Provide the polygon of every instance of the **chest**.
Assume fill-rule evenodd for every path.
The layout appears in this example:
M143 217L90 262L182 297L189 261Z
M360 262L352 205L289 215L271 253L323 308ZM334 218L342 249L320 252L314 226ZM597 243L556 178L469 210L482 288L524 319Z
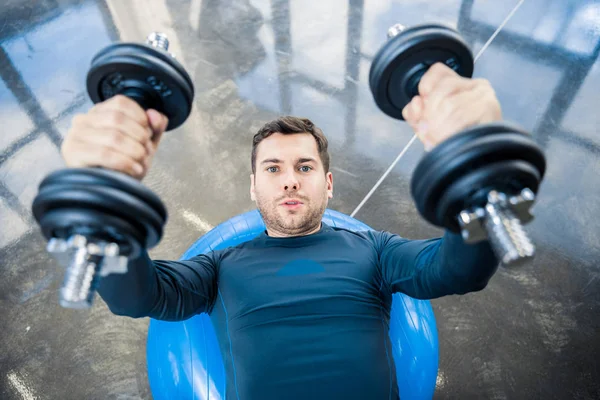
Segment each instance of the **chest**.
M331 247L280 248L279 247L248 251L221 261L218 283L220 294L229 311L229 319L256 314L267 314L282 317L286 316L336 314L356 311L357 307L372 306L378 307L381 295L381 277L379 273L377 254L369 248L356 249L344 247L337 250Z

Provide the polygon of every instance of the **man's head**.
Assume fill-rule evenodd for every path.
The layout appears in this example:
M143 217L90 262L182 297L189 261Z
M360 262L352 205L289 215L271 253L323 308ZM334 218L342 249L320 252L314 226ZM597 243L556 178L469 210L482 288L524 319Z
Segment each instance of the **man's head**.
M332 175L329 171L329 163L328 142L322 131L307 119L287 116L267 123L253 137L252 153L251 198L255 201L271 236L292 236L305 235L317 231L320 227L321 220L328 203L328 199L332 197L333 186ZM284 203L295 200L300 203L295 205Z

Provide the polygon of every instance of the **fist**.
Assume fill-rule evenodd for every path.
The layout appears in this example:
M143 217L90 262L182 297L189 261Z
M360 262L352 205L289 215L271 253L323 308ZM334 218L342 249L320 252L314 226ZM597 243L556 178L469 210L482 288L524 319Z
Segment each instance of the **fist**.
M418 86L419 92L403 110L402 114L405 120L413 129L428 151L451 136L471 126L502 120L501 108L494 90L487 80L464 78L442 63L437 63L430 67L428 71L424 74Z
M101 167L125 173L139 180L147 174L154 154L168 123L168 118L154 110L145 110L134 101L122 95L117 95L101 103L96 104L88 113L75 116L61 147L61 153L68 167L76 168L81 167Z

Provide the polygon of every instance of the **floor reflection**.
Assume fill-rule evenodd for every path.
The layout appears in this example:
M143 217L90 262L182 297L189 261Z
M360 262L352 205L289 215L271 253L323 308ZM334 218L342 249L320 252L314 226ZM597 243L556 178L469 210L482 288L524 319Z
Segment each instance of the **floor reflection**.
M154 184L176 208L163 245L175 254L197 233L178 213L209 214L215 222L248 209L247 176L231 178L248 170L247 135L261 121L283 113L312 118L330 138L337 189L334 207L350 213L414 134L405 124L386 117L375 105L367 83L371 59L385 41L388 27L398 22L407 25L436 21L456 26L477 55L493 36L474 69L476 76L490 79L499 96L506 118L523 125L548 152L551 161L532 231L541 247L537 264L522 275L499 276L496 287L473 299L452 299L440 306L445 349L442 379L446 394L482 393L503 383L501 379L487 386L485 376L517 381L527 390L547 390L519 379L520 372L549 387L556 382L573 382L571 388L551 388L595 397L597 363L589 350L599 348L592 335L597 331L598 284L598 163L600 114L597 110L600 40L600 2L581 0L448 0L442 1L318 0L157 0L124 2L117 0L5 0L0 9L0 118L3 122L0 146L0 258L4 273L0 293L0 316L7 322L0 346L0 363L11 371L28 371L37 393L65 399L64 376L83 384L76 390L80 398L107 398L107 392L149 398L144 372L144 341L131 338L133 325L141 338L146 329L136 321L113 320L104 309L89 317L61 313L49 288L58 274L43 253L43 245L29 209L39 181L52 170L61 167L60 145L74 115L92 107L85 90L85 77L92 56L103 47L118 40L143 40L147 29L167 29L196 86L197 96L188 130L164 144L172 153L161 153ZM416 215L406 184L422 150L415 144L358 217L373 226L389 227L416 237L432 232ZM0 375L0 398L21 399L4 380ZM503 340L497 332L515 332L504 348L488 342ZM481 350L475 357L464 358L464 348ZM470 327L471 331L452 332L452 324ZM494 306L507 308L501 315L493 315ZM528 348L529 354L511 354L512 350ZM53 360L62 368L41 368ZM90 367L91 360L103 360L102 367ZM468 369L475 361L483 368L474 372ZM495 326L497 320L508 321L503 330ZM504 361L504 375L495 375ZM205 171L217 164L220 172ZM72 329L74 318L81 330ZM75 343L71 353L66 343ZM110 339L120 331L119 340Z

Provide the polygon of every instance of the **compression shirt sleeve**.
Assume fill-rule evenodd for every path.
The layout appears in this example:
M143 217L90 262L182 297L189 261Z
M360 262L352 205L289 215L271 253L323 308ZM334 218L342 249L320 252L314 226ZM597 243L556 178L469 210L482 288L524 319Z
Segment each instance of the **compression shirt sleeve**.
M145 250L140 257L129 261L127 274L111 274L101 279L98 290L99 294L114 314L135 318L146 317L169 321L181 321L200 313L209 311L214 304L217 291L217 275L218 261L212 252L194 257L184 261L151 260Z
M442 238L422 240L409 240L388 232L374 232L372 237L376 246L383 280L392 293L401 292L418 299L432 299L453 294L462 294L481 290L487 286L488 282L498 268L498 262L489 243L485 241L475 244L465 244L461 236L447 231Z

